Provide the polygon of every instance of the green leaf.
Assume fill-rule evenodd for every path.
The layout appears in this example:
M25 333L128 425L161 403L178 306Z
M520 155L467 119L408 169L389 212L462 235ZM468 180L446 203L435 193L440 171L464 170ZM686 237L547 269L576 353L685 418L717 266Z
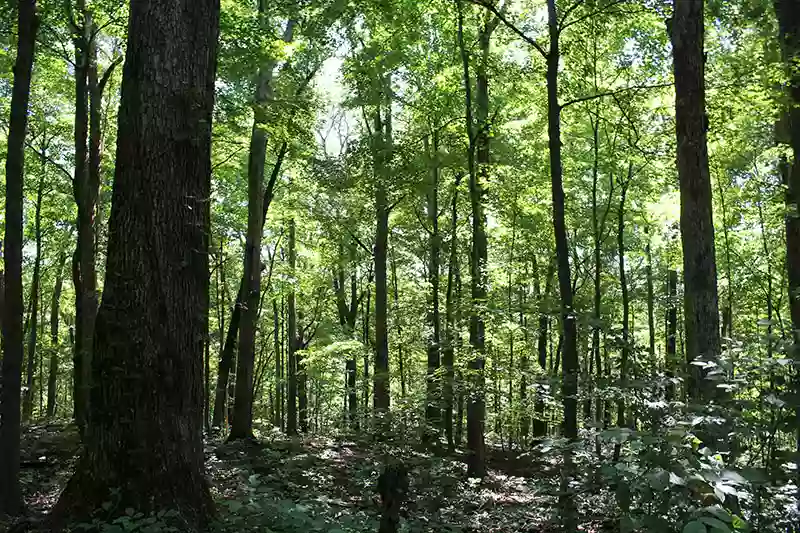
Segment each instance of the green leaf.
M706 533L706 528L704 524L697 520L693 520L695 521L690 522L683 527L682 533Z
M710 517L701 517L700 520L701 521L712 528L713 530L727 533L731 531L728 525L716 518Z

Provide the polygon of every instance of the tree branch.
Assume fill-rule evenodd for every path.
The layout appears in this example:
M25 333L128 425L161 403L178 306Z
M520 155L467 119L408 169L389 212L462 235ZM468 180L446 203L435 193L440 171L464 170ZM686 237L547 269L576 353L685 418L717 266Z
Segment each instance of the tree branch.
M546 59L548 58L549 54L536 40L529 36L510 21L508 19L505 15L487 0L469 0L475 4L481 6L490 11L510 29L526 42L532 46Z
M569 106L609 96L614 96L625 92L670 87L674 85L671 83L665 83L663 84L630 86L611 91L604 92L577 98L561 104L560 109L562 110Z

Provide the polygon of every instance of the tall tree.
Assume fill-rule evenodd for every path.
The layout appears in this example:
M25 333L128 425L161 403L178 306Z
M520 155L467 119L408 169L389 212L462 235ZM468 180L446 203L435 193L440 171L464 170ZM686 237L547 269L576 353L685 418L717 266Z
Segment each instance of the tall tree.
M432 431L431 437L439 432L441 423L440 418L441 413L438 371L441 364L439 293L440 255L439 209L438 205L439 177L440 172L438 160L439 154L438 132L434 131L431 135L431 141L426 137L424 141L430 166L429 184L427 190L427 202L426 209L428 217L429 247L428 270L428 280L430 287L426 318L429 329L427 352L426 423L428 427L428 431Z
M202 361L208 322L208 268L211 122L214 94L219 13L219 0L181 0L167 3L133 2L130 7L129 28L119 116L116 167L109 230L106 277L103 297L96 324L92 367L93 383L84 451L50 518L50 529L59 530L70 520L86 521L108 498L112 488L121 510L130 507L146 513L163 509L176 510L186 529L203 528L214 510L203 472L202 416Z
M286 338L287 348L288 377L287 384L287 419L286 430L288 435L297 435L298 368L296 352L297 348L297 324L296 293L293 287L289 292L288 299L287 321L288 325ZM296 263L296 230L294 218L289 220L289 267L293 275L295 275Z
M3 338L2 382L0 402L0 515L18 515L22 509L22 499L19 481L20 435L20 398L23 345L22 249L23 245L23 191L26 133L28 118L28 108L38 20L36 0L20 0L17 4L17 56L15 62L8 138L7 142L4 270L5 288L2 326Z
M243 281L244 293L242 313L242 321L239 331L239 355L237 359L236 384L236 394L230 439L243 438L252 436L252 393L255 358L255 349L256 325L260 300L261 268L261 244L264 220L264 175L268 138L268 134L265 127L267 120L267 106L272 96L272 81L274 73L275 61L270 59L260 66L256 79L256 92L254 100L254 119L251 134L248 164L248 218ZM262 28L266 28L266 0L259 0L258 7ZM289 20L284 37L285 43L292 40L294 21Z
M784 60L788 76L788 91L790 105L788 111L789 136L792 156L791 164L784 162L782 168L783 184L785 188L786 220L785 218L789 305L793 334L793 357L796 362L800 361L800 106L800 70L797 65L800 58L800 11L796 1L786 0L774 0L779 26L779 30ZM800 402L795 406L796 452L800 456ZM800 511L800 469L796 469L797 505ZM795 394L800 398L800 373L795 372Z
M720 348L719 314L711 182L708 161L707 139L708 119L705 108L704 0L675 0L670 34L673 46L676 104L677 163L680 184L681 210L680 222L682 237L685 293L684 306L687 361L717 361ZM704 373L698 365L691 365L689 389L690 396L695 399L710 399L716 389L704 379Z
M392 121L390 75L382 77L378 100L373 119L372 146L375 183L376 239L374 250L375 274L375 327L376 345L373 378L374 383L373 394L373 407L378 417L384 417L388 415L390 403L389 347L388 342L388 282L387 267L390 205L388 196L389 172L392 156Z

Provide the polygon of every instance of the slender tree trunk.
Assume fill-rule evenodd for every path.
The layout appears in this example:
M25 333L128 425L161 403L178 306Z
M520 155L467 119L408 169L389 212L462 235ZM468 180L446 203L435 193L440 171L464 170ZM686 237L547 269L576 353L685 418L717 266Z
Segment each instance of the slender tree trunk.
M619 385L621 393L617 406L617 425L622 428L627 426L626 407L625 397L627 393L628 369L630 354L630 313L629 292L625 262L625 245L624 241L625 219L625 204L629 183L631 178L632 164L629 164L627 181L622 183L618 213L618 235L617 239L618 249L620 287L622 298L622 341L620 361L620 374ZM617 443L614 450L614 463L619 460L621 445Z
M376 344L373 377L374 384L373 393L373 406L376 416L380 418L388 416L390 405L390 385L387 311L388 304L387 293L387 263L390 207L388 201L388 166L391 160L391 100L388 94L383 94L382 102L386 100L385 113L382 117L383 105L379 105L375 112L373 130L373 169L375 177L376 240L374 250L375 274L375 326ZM385 81L384 93L388 93L389 87Z
M57 401L57 384L59 369L60 348L59 331L60 309L60 303L63 284L63 271L66 260L66 254L62 251L60 254L56 269L55 280L51 304L50 315L51 352L49 364L49 370L47 400L47 417L51 418L55 416Z
M292 286L288 296L288 315L287 320L288 324L286 336L288 361L287 424L287 434L291 436L297 435L297 418L298 370L296 355L297 345L297 326L296 293ZM289 222L289 265L290 271L294 276L296 267L296 259L295 222L292 218Z
M244 264L243 283L244 290L239 333L239 354L237 359L236 380L236 393L230 439L245 438L252 437L253 382L254 372L258 306L260 301L261 281L261 245L265 215L266 190L263 184L267 149L268 133L263 126L268 120L266 106L272 95L272 81L274 73L275 61L270 60L260 66L256 81L256 93L254 99L254 120L251 134L248 167L248 221ZM258 6L259 15L262 25L266 24L266 7L265 0L260 0ZM285 42L291 42L294 22L290 20L283 38Z
M35 209L35 238L36 246L35 250L34 269L31 287L30 302L30 314L28 334L26 381L26 389L24 394L22 420L27 423L31 420L33 409L33 399L36 385L34 377L37 349L37 342L41 268L42 241L41 212L44 182L46 178L45 169L44 151L43 150L42 170L37 189Z
M678 272L674 270L668 271L667 290L666 333L665 359L666 375L668 382L666 388L666 398L668 402L674 400L676 388L674 380L678 366L677 347L677 292Z
M22 265L23 229L23 191L25 146L31 78L38 21L35 0L21 0L17 3L18 25L17 56L15 62L7 146L6 169L6 181L4 272L5 288L2 326L3 338L2 380L0 410L0 514L15 516L22 512L23 504L19 481L21 368L23 356L23 327Z
M720 333L711 185L708 163L706 135L708 118L705 109L703 0L681 0L675 2L672 28L676 97L677 162L681 193L681 227L684 263L686 351L687 361L701 360L716 361L720 348ZM704 374L697 365L690 365L689 388L691 398L710 400L715 394L715 387L704 379Z
M550 318L548 306L553 284L553 278L555 274L555 261L550 261L547 270L544 293L542 293L539 284L536 285L539 311L537 351L539 368L545 375L548 371L548 347ZM543 437L547 435L547 422L545 418L545 407L541 392L537 391L537 397L535 405L535 415L533 426L533 432L535 437Z
M646 254L646 273L647 295L648 331L649 339L648 350L650 371L653 375L657 372L656 350L655 313L655 303L653 273L652 258L649 226L645 226L645 238L647 239L645 252Z
M89 71L93 62L90 55L94 49L92 45L92 19L87 12L85 0L78 0L77 5L80 22L72 27L75 52L75 119L74 126L75 160L73 190L77 208L77 240L73 270L73 282L75 287L76 301L75 351L74 356L74 415L81 433L85 433L90 387L93 330L97 308L94 281L94 239L92 225L93 212L89 168Z
M428 146L429 140L425 137L426 152L431 165L429 187L427 193L427 211L430 228L429 243L428 277L430 291L428 297L427 320L429 331L427 354L426 422L428 431L432 433L425 438L436 439L441 428L441 394L440 380L437 374L441 365L440 340L439 283L440 257L440 238L438 216L439 169L438 164L439 151L438 134L435 130L432 134L432 146Z
M457 235L458 221L458 194L462 175L458 173L456 177L451 204L450 247L449 251L448 274L446 293L445 315L446 329L446 338L445 347L442 353L442 363L445 369L445 378L443 390L444 412L444 423L445 435L450 452L455 449L455 441L453 431L454 390L454 352L458 328L455 316L455 281L459 269L458 256L458 239Z
M404 361L402 327L401 322L399 319L400 314L399 307L399 291L395 257L393 246L390 251L390 257L392 278L393 296L393 311L396 317L395 322L397 337L398 363L398 369L400 374L401 388L401 397L405 398L407 393L406 372Z
M169 3L132 2L119 119L119 129L104 292L94 336L93 383L85 447L74 473L49 518L49 530L58 531L69 521L87 522L115 490L118 514L128 507L147 513L168 509L177 511L184 530L203 529L215 512L203 471L202 414L202 375L203 345L208 325L208 253L210 218L210 147L220 3L215 0L181 0Z

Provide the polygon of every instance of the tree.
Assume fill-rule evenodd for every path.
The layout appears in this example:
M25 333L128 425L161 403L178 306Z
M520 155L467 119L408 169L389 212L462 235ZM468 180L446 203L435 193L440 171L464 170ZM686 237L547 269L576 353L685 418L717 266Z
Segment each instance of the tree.
M789 98L788 120L790 145L792 158L791 163L782 162L782 175L785 192L786 216L785 220L786 236L786 261L788 273L788 292L793 344L792 352L795 362L800 361L800 293L800 107L800 73L796 63L800 55L800 13L795 2L784 0L774 0L779 26L779 31L784 61L786 65L788 76L787 90ZM796 452L800 454L800 402L795 407ZM797 505L800 510L800 469L795 482L798 488L797 497ZM795 394L800 396L800 377L795 373Z
M676 1L671 30L674 62L676 103L677 163L681 195L681 225L685 290L684 307L687 361L717 361L720 349L719 314L711 184L708 162L707 140L708 118L705 111L705 77L703 1L699 0ZM695 400L711 399L714 394L713 385L704 380L704 374L697 365L693 365L689 387L690 396Z
M23 333L22 258L23 238L22 233L23 211L24 151L33 63L38 22L36 0L19 0L17 7L17 56L15 61L6 164L6 187L4 272L3 349L0 425L0 513L15 516L22 511L22 498L19 485L21 368L23 356Z
M208 253L211 116L213 102L220 3L214 0L183 1L166 4L135 2L131 5L126 59L123 76L114 190L110 217L106 282L95 330L90 409L83 454L50 519L52 529L58 530L72 519L85 520L114 494L121 510L128 507L147 512L170 508L178 512L187 530L203 527L214 512L203 472L202 423L202 362L208 315Z

